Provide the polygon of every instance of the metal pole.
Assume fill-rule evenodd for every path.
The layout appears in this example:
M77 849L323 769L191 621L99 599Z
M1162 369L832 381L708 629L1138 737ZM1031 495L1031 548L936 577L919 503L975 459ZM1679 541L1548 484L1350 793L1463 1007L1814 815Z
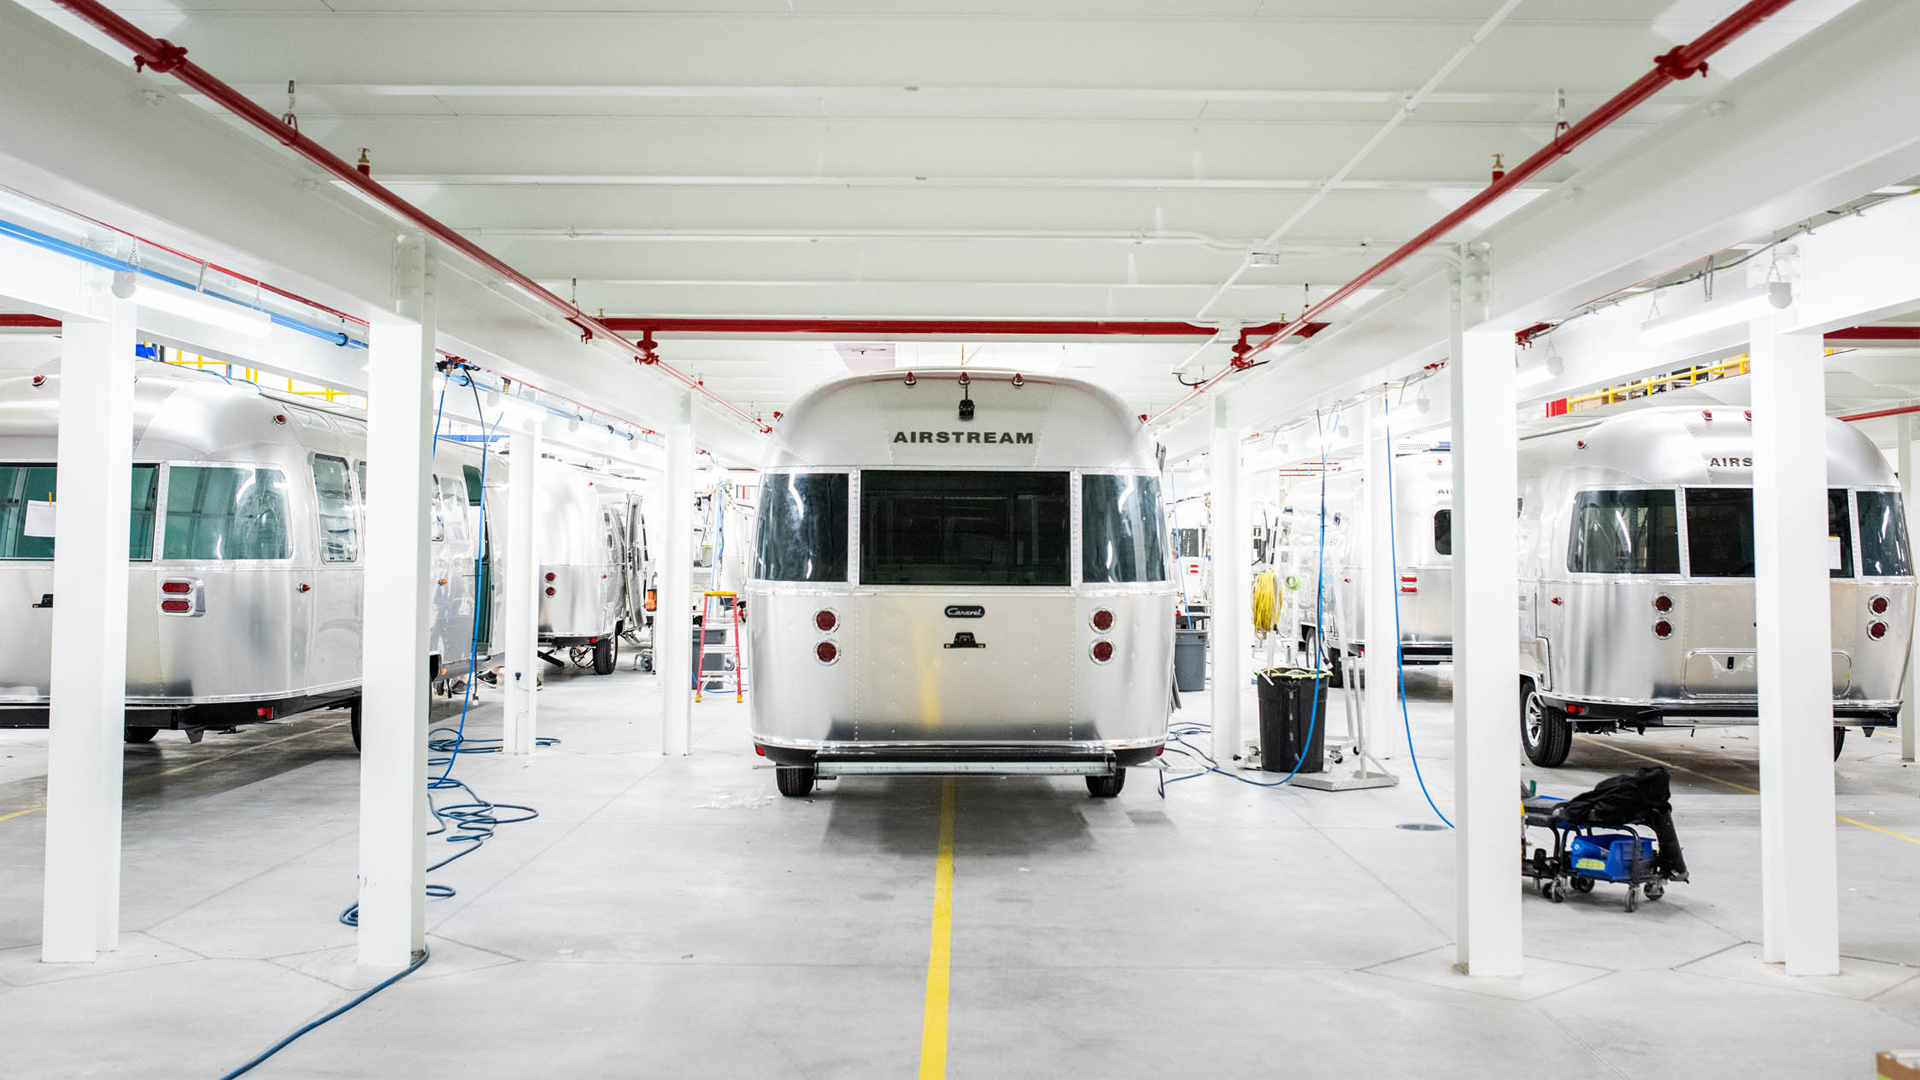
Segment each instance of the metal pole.
M1240 433L1227 423L1225 398L1215 402L1213 437L1209 465L1213 502L1214 580L1210 625L1213 666L1211 694L1212 750L1222 768L1230 768L1241 749L1241 696L1248 661L1245 635L1250 624L1249 543L1246 513L1242 498Z
M1785 334L1770 315L1752 323L1756 663L1759 687L1763 957L1769 962L1784 962L1790 975L1838 974L1837 875L1832 740L1831 552L1828 525L1824 354L1819 334Z
M52 610L23 610L8 617L51 627L52 653L42 957L46 962L90 962L118 946L128 590L128 554L135 308L130 302L108 299L99 321L68 318L62 332L56 491L23 493L30 500L50 500L54 552Z
M1485 253L1464 251L1451 318L1452 454L1454 498L1453 561L1457 595L1472 599L1455 605L1454 718L1456 740L1454 789L1457 865L1457 959L1472 976L1518 975L1522 968L1520 890L1514 880L1520 775L1515 741L1519 728L1517 675L1515 669L1517 593L1517 429L1513 350L1511 334L1491 328L1469 328L1485 312L1489 275Z
M1920 496L1920 477L1916 477L1914 466L1914 444L1916 433L1916 418L1911 412L1899 416L1897 440L1897 467L1902 489L1903 507L1909 515ZM1915 761L1916 733L1914 691L1916 658L1920 658L1920 637L1915 637L1902 686L1899 720L1901 759L1907 762Z
M361 964L390 967L408 964L424 946L424 837L427 808L424 782L428 718L429 530L434 368L434 252L422 237L407 237L397 243L395 262L399 315L376 321L370 331L369 393L364 581L359 863L360 867L358 955Z
M534 418L515 418L509 442L508 538L505 580L505 610L503 746L508 754L529 754L534 749L541 661L538 656L539 599L545 582L541 579L536 519L541 466L541 422Z
M692 535L694 453L690 403L683 398L683 422L666 430L666 497L662 520L665 533L655 640L662 701L662 750L667 755L687 755L691 750L693 665L698 658L692 642L693 630L691 612L693 566Z

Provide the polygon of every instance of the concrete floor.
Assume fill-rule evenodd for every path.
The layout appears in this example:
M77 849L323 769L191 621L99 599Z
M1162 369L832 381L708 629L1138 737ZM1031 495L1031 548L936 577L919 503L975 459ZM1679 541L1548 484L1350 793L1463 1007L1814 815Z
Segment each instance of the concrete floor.
M1676 816L1695 880L1629 916L1615 887L1554 906L1530 891L1523 905L1529 973L1518 980L1470 980L1451 972L1452 840L1446 833L1396 827L1431 820L1403 750L1390 763L1407 781L1395 789L1341 793L1258 789L1210 776L1156 790L1153 772L1136 770L1119 800L1092 802L1077 778L958 781L947 1075L955 1077L1781 1077L1865 1077L1877 1049L1920 1047L1919 771L1899 763L1894 739L1852 740L1837 770L1841 813L1889 832L1840 823L1842 977L1795 981L1758 961L1756 745L1746 733L1583 739L1564 770L1527 770L1549 792L1570 795L1652 756L1676 766ZM744 708L717 694L696 708L696 755L671 761L658 755L657 681L623 667L614 677L553 676L541 697L543 729L563 742L528 759L467 757L458 770L484 797L538 807L539 820L507 827L483 850L435 876L459 894L428 906L432 961L415 975L297 1043L251 1075L266 1077L900 1077L919 1069L941 781L865 779L831 782L809 800L780 800L746 743ZM358 971L338 911L354 897L356 761L339 713L323 713L191 744L175 733L127 750L123 948L91 967L37 963L46 733L0 731L0 1075L31 1077L215 1077L384 973ZM1445 669L1412 673L1414 737L1435 798L1447 807L1451 745ZM473 718L481 735L497 731L497 698L488 691ZM1205 719L1206 695L1189 695L1185 715Z

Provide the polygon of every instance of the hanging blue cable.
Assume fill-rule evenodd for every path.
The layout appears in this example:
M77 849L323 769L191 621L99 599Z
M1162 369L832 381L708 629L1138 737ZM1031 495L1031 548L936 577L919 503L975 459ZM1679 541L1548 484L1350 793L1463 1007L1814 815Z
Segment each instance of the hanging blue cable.
M1397 532L1394 513L1393 442L1389 405L1383 394L1382 399L1383 421L1387 443L1387 502L1389 510L1388 522L1391 559L1390 571L1395 585L1394 621L1398 696L1409 753L1420 788L1431 809L1448 828L1454 827L1452 822L1438 807L1426 786L1412 739L1405 684L1404 648L1402 643L1398 593L1399 572L1397 554Z

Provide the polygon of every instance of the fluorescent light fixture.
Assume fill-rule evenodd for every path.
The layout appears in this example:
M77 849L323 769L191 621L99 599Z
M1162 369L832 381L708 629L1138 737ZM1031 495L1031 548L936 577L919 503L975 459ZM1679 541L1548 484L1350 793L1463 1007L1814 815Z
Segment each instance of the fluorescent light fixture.
M1519 389L1535 386L1549 381L1556 375L1545 364L1522 370L1516 374L1515 387Z
M1792 302L1791 285L1785 282L1771 282L1714 300L1702 306L1648 320L1640 327L1640 339L1644 344L1656 346L1676 342L1719 328L1747 321L1773 311L1788 308Z
M167 312L211 326L229 330L256 338L264 338L270 334L273 326L271 317L267 312L227 299L143 279L130 272L116 273L113 290L116 296L134 301L140 307Z

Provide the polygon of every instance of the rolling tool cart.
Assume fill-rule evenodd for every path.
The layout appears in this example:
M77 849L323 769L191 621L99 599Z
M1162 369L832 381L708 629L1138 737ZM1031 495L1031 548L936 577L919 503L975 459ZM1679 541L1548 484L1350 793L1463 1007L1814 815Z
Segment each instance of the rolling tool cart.
M1634 912L1642 895L1649 901L1661 899L1668 881L1687 882L1688 874L1671 817L1669 772L1662 766L1652 766L1607 779L1586 793L1564 800L1523 792L1522 874L1532 878L1543 896L1557 904L1573 893L1591 893L1597 881L1626 885L1625 910ZM1535 845L1531 829L1547 829L1552 843Z

